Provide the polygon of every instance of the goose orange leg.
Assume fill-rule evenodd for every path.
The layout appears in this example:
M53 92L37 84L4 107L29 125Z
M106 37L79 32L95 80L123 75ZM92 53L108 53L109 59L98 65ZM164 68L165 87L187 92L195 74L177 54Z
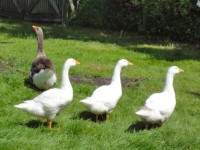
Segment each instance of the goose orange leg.
M52 121L48 119L47 120L47 125L49 129L54 130L59 130L61 128L56 128L52 129Z
M148 129L148 124L145 120L144 124L145 122L145 129Z
M110 118L110 114L107 114L106 112L106 120L109 120Z
M96 122L98 122L98 114L95 115Z
M47 125L50 130L52 127L52 121L48 119L47 120Z
M162 122L160 120L158 125L159 125L160 128L162 126Z

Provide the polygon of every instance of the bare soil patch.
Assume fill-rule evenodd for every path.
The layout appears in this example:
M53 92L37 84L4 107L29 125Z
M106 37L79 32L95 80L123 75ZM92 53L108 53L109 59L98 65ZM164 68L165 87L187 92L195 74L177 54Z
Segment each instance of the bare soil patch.
M102 85L106 85L110 84L111 80L111 78L109 78L97 76L80 75L73 75L69 78L71 78L71 80L77 83L92 85L96 85L100 86ZM143 82L147 82L150 80L147 78L131 78L121 77L122 86L125 87L129 88L130 89L136 89L138 88L140 83Z

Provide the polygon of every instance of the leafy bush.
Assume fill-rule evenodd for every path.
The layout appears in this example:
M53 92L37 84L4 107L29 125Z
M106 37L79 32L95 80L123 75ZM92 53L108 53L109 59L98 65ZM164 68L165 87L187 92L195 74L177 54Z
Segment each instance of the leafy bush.
M158 0L154 0L152 1L148 1L143 5L145 10L145 30L147 33L154 34L166 37L175 40L193 42L198 42L200 37L200 31L198 28L200 25L200 10L196 5L196 1L184 0L161 0L163 1Z
M109 9L108 10L106 18L108 24L107 25L108 28L120 30L122 29L125 30L134 31L138 31L138 27L141 21L140 17L137 16L141 16L140 9L141 8L139 4L133 3L129 0L108 0Z
M80 6L77 11L76 17L71 21L74 22L80 25L96 27L101 28L105 28L121 30L121 29L138 31L137 30L137 26L139 25L135 22L139 19L136 19L134 11L137 8L134 8L132 3L128 0L83 0L85 1L80 1Z
M77 12L75 19L73 20L76 24L100 28L105 28L119 30L124 30L160 36L174 40L190 42L194 43L198 43L200 38L200 32L199 28L200 24L200 9L196 5L196 0L153 0L149 1L143 0L85 0L80 2L80 6Z
M104 27L105 22L106 14L108 7L107 1L105 0L83 0L85 1L80 1L79 7L77 11L77 13L75 19L71 20L77 24L84 26L99 27Z

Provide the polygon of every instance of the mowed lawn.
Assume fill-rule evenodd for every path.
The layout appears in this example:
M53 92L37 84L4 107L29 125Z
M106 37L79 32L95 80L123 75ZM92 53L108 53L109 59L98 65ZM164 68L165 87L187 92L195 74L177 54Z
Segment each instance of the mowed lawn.
M13 19L0 19L0 149L40 149L44 150L55 149L74 149L78 150L85 149L103 150L118 149L167 149L199 149L200 133L200 49L197 45L190 45L178 43L169 40L163 41L158 38L153 38L141 36L137 34L117 31L110 31L76 27L55 24L28 22L14 20ZM58 131L50 130L46 127L46 120L32 116L24 112L13 107L25 100L30 100L42 92L32 88L27 83L30 66L36 56L37 50L37 42L35 33L31 26L36 25L42 26L44 33L44 46L46 54L53 62L56 69L58 80L55 86L59 88L63 64L67 58L74 58L82 63L78 66L71 68L70 73L70 77L74 92L74 97L72 103L63 110L54 120L54 128L61 128ZM144 103L150 94L161 91L163 89L167 68L174 65L181 68L185 71L177 75L174 80L174 87L176 95L177 104L174 112L170 119L165 122L161 128L155 128L148 130L139 130L141 125L140 118L134 114ZM123 94L116 107L110 116L110 120L106 121L94 122L94 115L88 112L86 108L78 102L91 94L102 83L93 82L97 79L111 79L114 68L118 60L123 58L131 61L134 65L122 69L121 76L129 82L123 84ZM81 76L82 78L78 81L73 79Z

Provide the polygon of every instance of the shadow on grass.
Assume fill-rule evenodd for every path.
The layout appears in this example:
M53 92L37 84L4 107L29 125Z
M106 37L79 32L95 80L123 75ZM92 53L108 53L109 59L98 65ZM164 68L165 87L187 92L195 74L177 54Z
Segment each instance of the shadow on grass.
M179 48L175 46L173 47L175 48L168 48L163 49L163 48L146 47L142 45L140 46L132 46L130 45L126 47L131 51L142 53L148 54L150 57L155 58L158 60L164 60L172 62L174 61L189 60L200 60L200 54L198 49L197 48L193 48L190 46L184 47L179 46Z
M153 125L149 124L147 129L145 129L145 123L142 121L138 121L130 125L126 131L127 132L137 132L145 130L149 130L157 128L159 128L159 126L157 125Z
M94 122L96 122L95 114L92 113L88 111L84 111L80 113L79 113L77 117L73 117L73 119L79 119L86 120L90 120ZM99 118L99 122L104 122L106 119L106 115L104 114L100 115L99 114L98 120Z
M12 42L0 41L0 44L10 44L14 42Z
M45 40L49 38L62 39L69 40L69 39L73 40L77 40L86 42L91 41L97 41L103 43L109 43L113 44L114 43L127 49L128 50L136 52L143 53L147 54L159 60L173 61L188 60L188 59L195 60L200 60L199 45L190 45L184 44L175 46L170 49L164 48L159 48L152 46L152 45L170 45L171 42L163 40L157 37L152 37L142 36L137 34L125 32L121 35L121 33L116 31L112 31L96 29L70 26L60 25L59 24L47 23L31 22L19 20L9 19L4 19L0 18L2 24L0 28L1 33L5 33L9 37L15 37L26 38L30 36L36 37L35 33L31 26L35 24L42 27L44 31ZM152 47L146 46L147 43Z
M200 93L198 92L188 92L188 93L200 98Z
M47 122L43 122L38 120L30 120L30 121L24 124L22 123L18 123L21 125L25 126L29 128L38 128L42 126L43 126L47 127ZM52 123L52 127L56 126L57 124L58 123L54 122Z

